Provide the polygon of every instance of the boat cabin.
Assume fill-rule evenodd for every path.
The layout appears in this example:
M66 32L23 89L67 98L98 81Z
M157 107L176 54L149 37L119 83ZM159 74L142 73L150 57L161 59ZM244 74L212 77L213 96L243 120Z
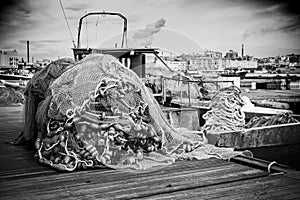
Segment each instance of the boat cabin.
M119 59L119 61L127 67L131 69L141 78L145 78L146 72L145 66L146 62L146 54L153 54L158 57L158 49L152 48L103 48L99 49L87 48L73 48L74 57L76 61L83 59L86 55L99 53L102 54L108 54L113 56Z

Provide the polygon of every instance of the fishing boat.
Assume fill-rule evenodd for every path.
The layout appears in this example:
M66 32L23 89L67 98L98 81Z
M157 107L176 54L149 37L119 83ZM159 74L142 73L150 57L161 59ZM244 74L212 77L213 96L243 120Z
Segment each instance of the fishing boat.
M27 81L21 80L22 81L17 81L11 82L13 81L0 80L0 82L3 86L12 88L17 89L25 89L26 87Z
M219 74L220 76L229 77L227 76L232 77L238 77L245 78L245 77L248 72L247 70L243 70L234 68L232 69L226 69L220 73Z

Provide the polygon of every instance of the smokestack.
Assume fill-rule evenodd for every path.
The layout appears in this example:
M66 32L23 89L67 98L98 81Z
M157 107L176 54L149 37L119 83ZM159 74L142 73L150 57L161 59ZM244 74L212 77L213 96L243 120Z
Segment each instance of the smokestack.
M29 50L29 41L27 41L27 63L31 62L30 61Z
M244 44L242 44L241 56L243 60L244 57Z

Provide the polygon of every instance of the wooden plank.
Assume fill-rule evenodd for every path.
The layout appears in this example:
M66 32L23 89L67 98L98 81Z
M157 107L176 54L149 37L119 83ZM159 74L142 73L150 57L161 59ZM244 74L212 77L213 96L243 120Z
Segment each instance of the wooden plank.
M21 181L5 182L0 191L2 195L12 197L11 189L19 191L28 198L32 199L36 196L43 196L44 199L66 198L71 197L79 198L87 195L96 197L97 198L131 198L152 195L158 193L162 193L181 190L186 188L202 186L212 184L218 184L222 182L230 180L232 181L252 177L264 176L267 174L259 170L249 168L235 164L231 164L223 166L215 167L211 169L197 169L186 170L186 168L175 170L171 166L166 172L165 169L150 173L129 173L112 171L102 172L94 172L91 174L85 174L84 180L87 180L86 184L83 183L82 176L70 176L64 177L64 175L53 177L47 177L48 181L44 179L39 179L35 178L26 180L27 186ZM64 189L60 189L62 185L67 185L69 194ZM59 194L58 194L54 191L59 191Z
M60 173L56 172L53 176L41 177L27 178L26 181L29 184L42 184L47 181L48 183L52 183L64 182L67 180L72 179L74 184L76 184L75 181L81 183L81 175L84 174L86 179L90 179L94 181L99 182L97 177L95 180L95 175L100 176L106 180L118 180L126 178L127 180L138 177L149 176L150 173L153 176L159 176L159 175L172 173L175 174L183 168L188 171L191 171L200 169L204 170L208 169L213 168L212 166L220 167L224 166L224 162L219 162L219 160L213 159L208 159L207 162L189 162L191 163L185 162L180 164L176 164L153 172L145 173L138 173L134 176L132 176L132 173L128 173L120 171L114 170L97 170L79 171L72 173ZM1 189L9 186L17 187L20 185L21 188L24 180L7 180L1 185ZM226 165L231 164L226 162L225 161ZM0 184L2 181L0 179ZM122 175L122 177L119 176ZM47 168L49 167L44 167Z
M292 181L289 179L285 179L280 176L275 177L267 176L268 177L263 177L244 180L241 180L237 182L230 182L222 184L222 186L216 185L205 187L201 187L190 190L182 191L160 195L155 195L144 199L160 200L161 199L186 199L184 198L193 199L255 199L259 198L264 199L269 199L273 197L279 199L282 197L289 196L290 192L294 194L293 197L299 197L300 186L299 181Z

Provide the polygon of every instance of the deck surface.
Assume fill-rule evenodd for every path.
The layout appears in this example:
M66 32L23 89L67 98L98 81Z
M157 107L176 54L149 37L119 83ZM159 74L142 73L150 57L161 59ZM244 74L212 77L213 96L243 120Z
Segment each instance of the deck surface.
M266 172L260 170L234 163L216 159L209 159L197 161L179 161L172 165L156 171L140 173L132 173L106 169L96 169L66 173L57 172L45 166L40 165L34 157L34 151L24 146L13 146L5 142L15 137L22 127L22 122L21 107L1 107L0 112L0 193L1 199L300 199L300 174L298 171L284 174L270 175Z

